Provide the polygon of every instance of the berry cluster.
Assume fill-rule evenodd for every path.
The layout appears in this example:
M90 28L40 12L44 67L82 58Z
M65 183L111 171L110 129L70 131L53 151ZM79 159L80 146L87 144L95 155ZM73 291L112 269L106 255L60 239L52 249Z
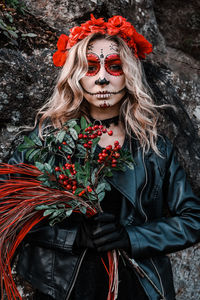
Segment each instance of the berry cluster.
M121 146L120 146L118 141L115 141L114 143L114 147L112 147L112 145L107 146L106 148L102 150L103 151L98 154L98 161L100 164L105 163L103 164L107 166L110 165L114 168L117 167L117 160L120 156L120 153L118 152L117 151L121 149Z
M77 188L77 181L72 177L77 173L75 169L75 165L73 164L67 163L61 168L64 170L69 170L71 174L71 177L68 176L64 174L60 174L58 177L61 184L63 184L66 188L68 190L73 192L73 194L74 194ZM55 167L55 171L57 172L61 172L61 171L60 167Z
M101 136L104 133L106 133L111 136L113 134L112 130L108 131L107 130L107 129L102 126L104 125L95 125L92 127L90 126L85 129L85 133L83 135L82 133L78 135L78 137L80 140L84 140L84 142L83 146L86 148L91 148L93 143L93 141L92 140L96 138Z

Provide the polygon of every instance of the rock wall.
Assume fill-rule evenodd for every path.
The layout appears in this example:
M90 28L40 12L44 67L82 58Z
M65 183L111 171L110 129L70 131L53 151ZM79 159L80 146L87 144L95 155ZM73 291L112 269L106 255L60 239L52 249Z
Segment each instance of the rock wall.
M159 79L157 83L163 91L164 97L161 103L173 103L178 109L176 114L162 114L160 122L160 131L165 133L177 147L181 164L185 167L188 177L196 193L200 196L200 175L199 171L200 163L200 145L199 141L200 129L200 83L198 77L200 69L200 30L200 3L196 0L161 0L118 0L114 1L102 0L73 0L69 1L59 0L24 0L27 10L24 15L11 11L16 22L15 26L19 31L18 46L12 45L1 32L0 53L0 73L1 77L0 88L0 160L5 161L11 155L12 151L21 140L20 136L15 137L22 125L32 125L36 111L51 94L58 71L52 64L51 58L56 45L56 37L61 33L68 33L68 29L87 20L91 12L97 17L103 16L107 18L117 13L125 17L134 24L138 31L143 34L154 46L154 53L150 55L149 60L156 72L159 72ZM200 245L185 250L171 255L177 300L200 300L200 270L199 266L200 256ZM31 292L30 287L19 282L24 295L24 299L31 299ZM38 37L23 39L21 34L28 31L36 33ZM172 100L169 96L173 89L179 97ZM3 9L0 15L3 19Z

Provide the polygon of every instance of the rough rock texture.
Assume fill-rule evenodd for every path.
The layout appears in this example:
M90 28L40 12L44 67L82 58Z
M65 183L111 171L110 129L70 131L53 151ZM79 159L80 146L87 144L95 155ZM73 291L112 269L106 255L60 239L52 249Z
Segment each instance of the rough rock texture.
M155 72L159 71L160 79L156 82L162 89L166 98L159 102L175 104L178 109L177 113L163 114L160 121L160 131L168 135L177 147L181 164L185 167L189 178L196 193L200 196L200 176L199 172L200 162L200 144L199 140L200 132L200 83L198 79L200 68L200 45L199 41L200 13L200 3L196 0L129 0L118 0L114 1L102 0L73 0L69 1L59 0L24 0L34 22L41 22L41 31L50 30L55 33L68 33L68 29L85 21L89 18L90 13L94 13L95 17L109 17L115 14L123 15L134 24L138 31L154 44L154 51L149 58L155 68ZM53 52L51 47L47 47L35 38L34 50L23 48L23 42L18 49L7 43L1 44L0 55L0 73L1 77L0 88L0 160L6 161L21 138L15 136L21 125L33 125L35 110L41 106L51 93L58 70L52 65L51 58ZM175 284L177 295L177 300L200 300L199 264L200 258L200 244L185 250L171 255ZM23 283L19 282L20 288L24 294L24 299L32 299L26 295L31 294L29 285L24 288ZM168 96L173 90L172 85L180 98L171 100Z

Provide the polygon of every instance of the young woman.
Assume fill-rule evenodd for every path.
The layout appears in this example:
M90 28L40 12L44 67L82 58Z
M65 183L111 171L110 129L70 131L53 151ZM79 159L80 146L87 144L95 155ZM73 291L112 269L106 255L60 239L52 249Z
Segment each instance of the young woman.
M58 42L58 50L54 56L54 63L62 68L52 97L39 112L40 118L39 126L34 130L42 137L42 127L46 120L50 120L54 127L60 127L65 121L83 116L94 124L103 124L113 131L113 136L102 135L97 150L112 144L117 140L133 154L134 170L129 169L125 172L117 172L109 180L113 188L102 201L103 212L90 220L76 215L52 227L45 223L33 229L24 242L20 252L17 270L37 291L34 299L78 300L107 299L108 289L108 276L100 258L103 257L106 263L106 252L115 249L123 249L144 272L133 269L126 257L119 256L119 286L118 299L136 300L149 299L156 300L161 299L174 300L175 296L171 267L167 254L189 247L200 240L200 203L198 198L194 195L183 171L178 162L172 146L167 138L157 135L158 108L153 102L150 89L147 85L142 67L141 58L152 51L151 44L138 34L132 25L120 16L114 16L106 22L101 18L96 20L92 15L91 20L78 27L73 28L69 37L62 35ZM16 152L8 163L25 162L25 153Z

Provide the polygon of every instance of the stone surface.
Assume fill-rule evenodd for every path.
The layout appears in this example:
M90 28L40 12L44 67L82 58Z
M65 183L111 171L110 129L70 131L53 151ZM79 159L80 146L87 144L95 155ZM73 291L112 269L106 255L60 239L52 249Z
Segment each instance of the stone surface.
M24 0L34 23L40 22L41 29L46 39L45 28L49 31L52 27L58 36L62 33L68 33L69 28L86 21L92 12L97 17L103 16L107 18L115 14L123 15L134 24L138 31L143 34L154 46L154 52L148 57L157 76L155 82L160 88L165 96L161 99L157 99L158 104L170 103L177 107L177 112L167 111L161 115L159 126L161 132L167 134L177 147L180 161L186 170L195 192L200 196L200 144L199 140L200 132L200 88L199 75L200 67L199 46L200 22L199 1L195 0L134 0L118 0L114 1L102 0L77 1L51 0ZM33 125L36 110L42 105L51 94L58 71L52 64L51 57L53 52L52 47L46 47L44 43L40 43L41 39L35 42L34 50L32 51L20 43L20 50L5 42L0 51L0 74L1 78L0 89L0 160L6 161L16 146L21 141L21 137L16 135L23 125ZM186 250L171 255L177 300L200 300L199 266L200 256L200 246L197 245ZM17 283L23 294L23 299L31 299L31 288L21 280ZM179 98L168 97L176 92ZM53 38L53 33L49 36Z

